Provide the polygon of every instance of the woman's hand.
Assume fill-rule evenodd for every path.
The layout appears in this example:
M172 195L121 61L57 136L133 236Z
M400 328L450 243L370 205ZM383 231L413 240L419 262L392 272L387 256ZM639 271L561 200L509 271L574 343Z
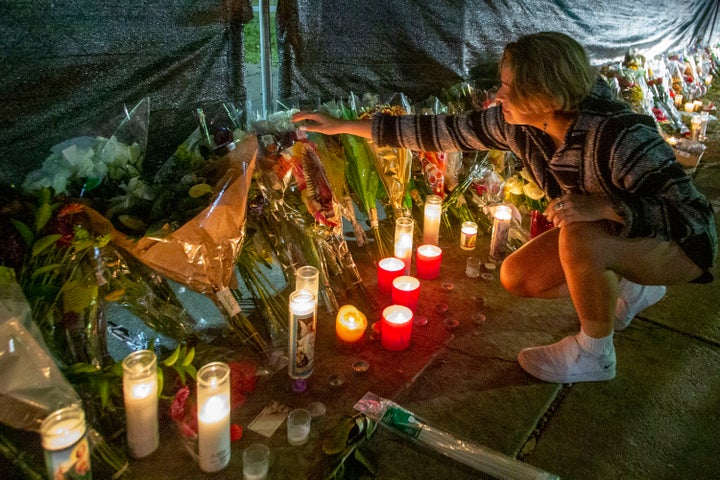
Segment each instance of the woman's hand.
M556 226L561 227L574 222L585 221L610 220L623 224L623 219L616 213L612 207L612 203L605 197L596 195L583 195L572 193L567 193L551 201L544 213L548 220Z
M301 130L316 132L328 135L343 134L350 134L360 136L366 138L371 138L371 120L344 120L333 117L324 113L316 112L298 112L292 116L292 121L296 123L302 123L297 127Z

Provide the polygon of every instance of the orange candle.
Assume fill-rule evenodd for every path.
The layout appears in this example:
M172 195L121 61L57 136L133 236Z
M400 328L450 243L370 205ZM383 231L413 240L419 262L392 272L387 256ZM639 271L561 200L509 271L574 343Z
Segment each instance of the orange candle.
M336 317L336 333L338 338L345 343L355 343L362 339L367 326L366 316L354 306L350 305L345 305L340 308Z

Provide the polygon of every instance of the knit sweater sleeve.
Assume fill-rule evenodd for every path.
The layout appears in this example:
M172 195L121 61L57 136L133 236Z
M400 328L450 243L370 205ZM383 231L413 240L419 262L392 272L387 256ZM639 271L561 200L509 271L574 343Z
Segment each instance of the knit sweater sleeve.
M646 121L642 116L630 113L612 117L599 130L595 140L598 169L607 169L600 177L611 179L610 196L616 211L626 220L623 233L630 237L654 237L682 242L693 236L707 233L709 226L714 224L712 207L706 199L696 188L692 180L676 160L672 149L657 133L656 128L649 116ZM603 156L610 161L602 161Z
M372 131L373 140L377 145L399 147L417 151L468 151L494 149L503 150L508 148L505 131L506 125L498 107L493 107L488 109L468 114L450 115L408 115L402 116L378 115L373 118Z

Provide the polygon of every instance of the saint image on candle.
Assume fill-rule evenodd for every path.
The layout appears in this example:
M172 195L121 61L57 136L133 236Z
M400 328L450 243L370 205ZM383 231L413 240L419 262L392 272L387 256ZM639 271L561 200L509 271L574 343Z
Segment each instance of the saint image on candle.
M494 215L493 226L489 256L495 260L499 260L503 258L505 254L512 216L512 211L507 205L501 205L496 208Z
M477 235L478 228L476 223L471 221L467 221L462 223L461 227L460 246L463 250L474 250L476 245Z

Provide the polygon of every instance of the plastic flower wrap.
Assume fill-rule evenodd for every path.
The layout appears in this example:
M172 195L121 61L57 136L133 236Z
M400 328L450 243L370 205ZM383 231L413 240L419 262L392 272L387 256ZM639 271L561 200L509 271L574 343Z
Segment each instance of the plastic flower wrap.
M156 235L143 237L136 240L115 229L111 230L113 242L130 253L143 263L165 276L213 299L228 319L230 325L243 342L247 343L262 355L267 354L267 342L242 313L236 298L231 289L236 286L235 264L243 246L247 201L254 168L257 143L254 136L249 135L233 145L222 158L224 173L211 188L210 197L206 207L192 218L175 229L169 228Z
M411 204L408 187L411 171L412 153L409 149L381 146L369 142L374 151L377 171L386 191L392 212L393 220L410 214ZM412 110L406 97L402 94L398 94L385 101L367 95L363 100L363 105L359 113L359 118L368 118L376 114L391 115L404 115L411 114Z
M86 197L91 193L105 204L109 204L112 198L119 195L125 195L138 188L147 141L149 118L149 99L143 99L130 109L125 108L120 120L110 135L82 136L70 139L53 146L50 154L43 163L41 168L30 173L23 182L23 189L30 192L37 192L44 188L51 188L55 195L64 194L76 197ZM142 192L141 197L147 194Z
M294 282L295 269L304 265L313 265L320 270L320 303L330 311L337 311L338 305L334 288L347 292L359 290L368 301L373 301L362 280L344 239L338 199L344 194L341 172L334 172L333 158L322 159L316 146L301 132L295 130L290 120L293 111L276 113L267 119L255 123L254 128L260 140L261 152L257 181L267 202L264 212L266 218L261 221L265 232L279 257L287 278Z
M0 267L0 422L14 429L39 432L40 425L46 416L59 408L82 404L81 398L59 369L41 334L32 320L30 307L11 269ZM127 458L117 450L109 446L98 432L90 427L87 435L93 447L93 463L98 473L103 472L113 477L121 475L128 467ZM45 478L43 460L21 455L22 449L16 447L9 432L0 432L0 453L6 456L29 478Z

